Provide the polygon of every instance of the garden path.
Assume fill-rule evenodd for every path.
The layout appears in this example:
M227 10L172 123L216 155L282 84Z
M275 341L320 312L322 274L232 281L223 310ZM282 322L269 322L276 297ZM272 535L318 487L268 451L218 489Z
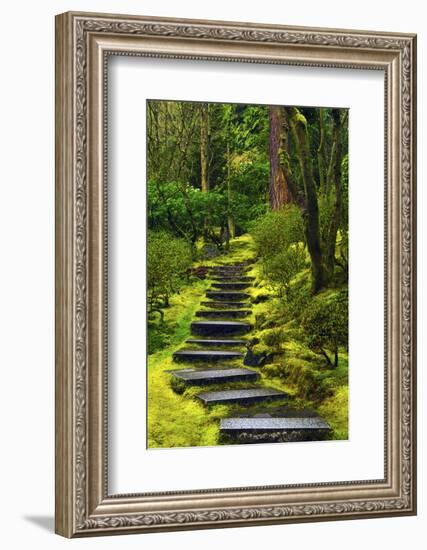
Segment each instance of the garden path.
M265 386L262 382L258 367L247 368L248 356L245 350L250 342L248 338L253 327L246 318L250 317L252 307L249 290L253 283L253 278L248 275L250 262L216 265L210 268L211 289L206 292L207 301L201 303L202 309L196 312L196 318L191 325L192 338L186 341L186 347L174 353L174 362L184 362L187 366L170 372L174 382L190 386L212 386L208 391L200 391L196 396L206 407L222 404L230 405L230 416L220 419L220 443L251 443L297 441L322 439L331 427L319 416L307 414L307 411L294 411L286 408L287 395L284 391ZM274 409L268 408L269 412L260 412L259 405L265 403L277 405Z

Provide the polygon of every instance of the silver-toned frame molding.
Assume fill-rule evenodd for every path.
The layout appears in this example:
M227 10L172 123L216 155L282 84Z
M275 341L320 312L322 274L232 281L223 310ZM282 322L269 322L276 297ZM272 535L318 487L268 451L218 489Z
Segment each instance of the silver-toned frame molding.
M56 16L56 511L56 533L68 537L156 531L406 515L416 514L416 374L415 370L416 348L415 317L416 313L415 122L416 96L416 36L410 34L304 28L229 22L186 20L71 12ZM386 344L385 479L271 487L255 487L126 495L108 495L106 479L106 319L105 250L106 156L106 60L109 55L133 55L236 62L293 64L325 67L368 68L385 72L386 252Z

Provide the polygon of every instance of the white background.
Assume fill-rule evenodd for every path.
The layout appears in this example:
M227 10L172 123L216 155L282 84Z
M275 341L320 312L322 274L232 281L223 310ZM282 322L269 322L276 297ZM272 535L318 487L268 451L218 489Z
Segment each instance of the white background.
M191 489L273 485L297 483L376 479L383 479L384 341L383 261L384 225L384 73L379 71L356 71L282 66L118 57L110 59L109 166L110 213L109 222L109 312L110 322L109 345L109 445L109 492L113 494ZM161 98L193 100L349 107L350 255L350 383L349 440L250 446L221 446L213 448L146 449L146 389L145 306L146 302L145 207L145 142L146 98Z
M60 1L39 3L16 1L2 6L2 24L1 146L1 172L0 231L2 260L0 273L1 349L2 376L0 402L2 423L1 488L2 547L9 549L28 548L54 549L72 546L82 548L179 548L227 548L237 544L253 550L268 545L335 550L383 547L388 550L423 548L427 521L425 513L426 480L425 473L425 399L419 398L419 516L415 517L175 533L67 541L53 535L54 455L53 399L54 331L53 299L54 131L54 64L53 15L68 9L169 16L253 21L258 22L419 32L419 63L418 86L420 98L426 91L422 2L409 0L404 3L384 0L355 2L303 0L283 3L272 0L260 2L219 0L209 3L190 1L147 0L143 2L90 0L70 2ZM425 165L420 153L426 149L425 135L426 115L424 104L419 104L419 282L419 391L421 398L426 391L425 362L425 312L427 305L423 282L425 271L426 228L422 213L427 206L422 183L425 179Z

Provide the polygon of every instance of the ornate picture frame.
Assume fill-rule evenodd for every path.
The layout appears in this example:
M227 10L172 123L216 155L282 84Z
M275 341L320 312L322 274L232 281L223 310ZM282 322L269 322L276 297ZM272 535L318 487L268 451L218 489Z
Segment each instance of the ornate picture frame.
M56 17L56 511L56 533L68 537L211 528L407 515L416 514L416 165L416 35L408 34L276 26L229 22L187 20L69 12ZM117 495L108 494L107 411L106 267L107 259L106 234L106 61L110 55L238 62L380 70L385 74L384 118L386 138L384 148L386 201L385 218L386 335L384 479L225 489Z

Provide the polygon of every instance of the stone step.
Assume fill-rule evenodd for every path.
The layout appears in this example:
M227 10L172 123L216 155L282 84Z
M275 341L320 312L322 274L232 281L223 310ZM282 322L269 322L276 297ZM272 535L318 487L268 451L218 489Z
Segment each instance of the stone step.
M208 301L204 302L201 302L201 305L205 307L221 309L222 308L226 309L231 308L246 308L251 307L251 304L247 302L237 302L229 301L231 302L225 301L221 302L217 301Z
M212 267L246 267L249 265L253 264L255 261L255 259L250 259L252 260L247 260L239 262L222 264L219 264Z
M211 272L212 277L246 277L249 270L247 269L242 269L238 268L240 269L216 269L212 271Z
M196 321L191 324L192 335L208 335L212 336L233 335L237 335L246 333L250 331L252 327L249 323L234 321Z
M248 272L250 268L238 266L215 266L211 268L211 273L217 275L231 275L235 276L237 274L243 274Z
M247 381L255 381L259 378L259 374L249 369L241 368L229 368L227 369L192 370L188 369L180 371L172 371L171 374L176 378L190 385L200 385L230 382Z
M202 361L207 362L225 360L231 360L241 358L244 354L240 352L234 351L206 350L193 350L183 349L178 351L173 354L173 359L176 361Z
M252 312L250 310L236 309L230 310L223 309L219 310L205 310L197 311L195 315L198 317L211 318L241 318L249 316Z
M187 343L204 347L226 346L242 346L247 344L247 340L241 339L190 339L186 340L186 344Z
M228 290L243 290L251 286L249 282L216 282L212 283L212 285L215 289Z
M214 300L225 301L243 301L249 299L250 295L246 293L241 292L223 291L207 291L206 296Z
M254 279L254 277L248 277L244 276L237 278L236 276L232 275L227 275L219 276L221 275L217 275L213 277L213 280L220 282L252 282Z
M282 391L269 388L253 388L249 389L231 390L203 392L196 396L206 404L224 404L228 403L237 404L248 404L270 400L283 400L288 397L286 393Z
M322 430L330 430L330 426L320 417L267 417L235 418L225 418L220 421L220 430L225 433L234 434L241 432L273 432L284 431L288 432L295 431Z

